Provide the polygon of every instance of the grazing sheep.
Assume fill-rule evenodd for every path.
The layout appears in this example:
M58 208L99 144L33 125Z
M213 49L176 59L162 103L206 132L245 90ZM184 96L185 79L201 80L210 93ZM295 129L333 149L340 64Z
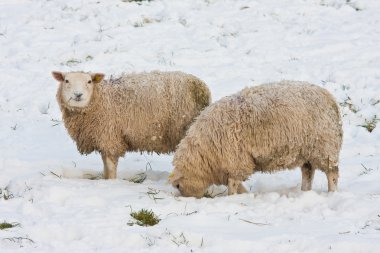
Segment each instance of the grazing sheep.
M183 138L188 127L193 120L210 102L210 92L204 82L194 76L180 72L155 72L123 75L118 78L103 81L104 74L99 73L69 72L71 73L52 72L54 78L60 83L57 94L57 99L63 115L64 124L69 134L76 143L80 154L88 154L94 151L100 152L104 163L104 178L109 179L116 178L116 170L118 158L124 155L126 151L143 151L161 153L168 153L174 151L179 141Z
M173 160L174 170L170 178L172 185L178 188L183 196L202 197L206 189L212 184L221 185L228 185L228 194L247 192L241 182L245 180L255 172L271 173L276 171L298 167L302 167L302 191L311 190L315 168L319 169L326 173L328 181L328 191L335 191L337 186L339 153L341 148L343 133L341 119L338 107L332 95L323 88L305 82L291 81L283 81L279 83L272 83L244 89L236 94L224 98L212 104L201 113L189 129L186 136L179 144Z

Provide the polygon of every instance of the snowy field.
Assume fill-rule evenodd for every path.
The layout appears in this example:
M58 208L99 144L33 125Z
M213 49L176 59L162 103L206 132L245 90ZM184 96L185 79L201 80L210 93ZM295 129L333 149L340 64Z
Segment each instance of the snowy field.
M371 0L156 0L139 4L117 0L0 0L0 222L19 223L16 227L0 230L0 252L50 253L55 252L216 252L241 252L376 253L380 251L380 1ZM99 155L80 156L64 127L55 97L57 83L51 76L51 70L69 71L76 70L105 72L108 76L125 72L159 70L179 70L197 75L209 85L214 101L248 86L285 79L309 81L326 88L334 94L341 106L345 133L340 165L341 173L338 193L328 194L326 176L317 171L312 192L300 192L301 169L268 175L255 174L245 184L251 193L232 196L221 194L212 198L199 199L178 197L178 192L166 182L172 168L170 155L128 154L120 160L117 181L88 180L101 177L102 163ZM160 223L152 227L128 226L131 210L137 211L142 208L152 210L161 218ZM141 184L128 181L145 170L148 178ZM224 192L220 186L211 193Z

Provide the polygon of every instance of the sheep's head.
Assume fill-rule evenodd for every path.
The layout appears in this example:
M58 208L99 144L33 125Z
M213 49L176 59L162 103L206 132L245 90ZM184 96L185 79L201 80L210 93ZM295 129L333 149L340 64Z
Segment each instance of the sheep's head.
M53 71L52 74L53 76L60 84L61 93L60 93L62 101L64 102L67 107L78 108L84 108L89 105L93 94L94 86L102 81L105 75L101 73L93 73L73 72L65 73Z
M194 197L199 198L203 197L205 192L209 185L205 184L204 180L200 179L187 177L183 175L180 171L176 170L174 170L169 177L169 181L172 185L174 187L178 189L182 196L187 197Z

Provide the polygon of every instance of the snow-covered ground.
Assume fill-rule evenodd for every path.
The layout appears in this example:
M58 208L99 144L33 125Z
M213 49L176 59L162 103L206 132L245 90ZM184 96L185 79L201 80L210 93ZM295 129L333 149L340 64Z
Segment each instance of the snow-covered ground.
M370 132L360 125L376 124L380 116L380 1L373 0L156 0L139 4L116 0L0 0L0 221L17 222L20 226L0 231L0 252L217 252L346 252L380 252L380 124ZM61 115L55 99L57 84L50 74L52 70L79 70L104 72L108 75L136 71L156 70L183 70L199 77L209 85L215 100L248 86L285 79L305 80L327 88L335 95L342 108L345 135L341 156L339 192L328 195L326 177L317 172L312 192L300 192L300 169L269 175L255 174L245 184L250 190L249 194L198 199L181 197L167 182L172 156L140 154L127 154L119 163L118 181L88 180L102 173L102 163L99 155L80 156L61 122ZM142 208L153 210L162 220L154 227L128 226L131 210L136 211ZM146 169L148 177L141 185L127 180Z

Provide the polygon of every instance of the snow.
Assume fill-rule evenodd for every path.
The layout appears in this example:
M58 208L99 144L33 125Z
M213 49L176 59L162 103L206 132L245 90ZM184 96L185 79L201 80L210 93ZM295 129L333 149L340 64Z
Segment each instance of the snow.
M252 0L155 0L140 4L114 0L104 1L48 0L1 0L0 5L0 197L0 221L17 222L20 226L0 231L0 252L277 252L347 252L380 252L380 126L370 132L360 126L373 119L375 124L380 117L380 4L378 0ZM311 192L300 192L300 169L267 175L255 173L245 184L251 191L247 194L198 199L178 197L178 192L166 182L172 167L170 155L127 154L119 163L117 181L89 180L102 174L102 163L98 154L80 156L60 121L61 115L55 99L57 84L50 74L52 70L78 70L103 72L110 76L124 72L156 70L182 70L198 76L208 84L215 100L248 86L285 79L309 81L326 88L333 93L341 105L345 134L340 164L341 172L338 193L327 193L327 181L324 174L317 172ZM154 227L127 226L131 210L136 211L142 208L152 209L162 220ZM141 185L127 181L144 170L148 177ZM215 187L213 194L225 191L224 187Z

